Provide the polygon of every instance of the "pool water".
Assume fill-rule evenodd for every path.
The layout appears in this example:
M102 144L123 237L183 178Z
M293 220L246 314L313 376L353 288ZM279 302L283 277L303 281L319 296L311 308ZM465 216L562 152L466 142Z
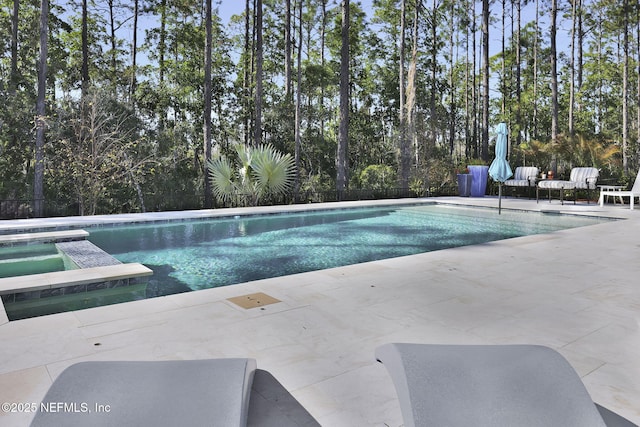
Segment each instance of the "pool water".
M139 262L154 270L154 275L149 281L146 292L147 298L347 265L444 249L588 225L608 220L601 218L503 210L500 216L495 209L481 209L429 204L412 206L334 210L315 212L240 217L148 225L132 225L91 230L89 240L123 262Z
M54 244L37 244L33 245L25 245L4 247L0 247L0 278L12 277L66 270L63 256L59 253Z

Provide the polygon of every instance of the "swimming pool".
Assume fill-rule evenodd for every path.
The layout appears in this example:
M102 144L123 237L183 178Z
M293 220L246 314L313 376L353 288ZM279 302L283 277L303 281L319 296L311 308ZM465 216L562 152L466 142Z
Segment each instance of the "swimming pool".
M262 279L450 248L588 225L608 220L600 218L518 211L504 211L500 216L495 209L469 208L436 204L330 210L300 213L247 216L161 224L133 225L90 230L90 241L123 262L140 262L155 271L148 284L146 298L228 285Z
M34 245L24 245L5 247L0 247L0 278L11 277L65 270L69 266L62 254L60 254L54 244L36 244Z

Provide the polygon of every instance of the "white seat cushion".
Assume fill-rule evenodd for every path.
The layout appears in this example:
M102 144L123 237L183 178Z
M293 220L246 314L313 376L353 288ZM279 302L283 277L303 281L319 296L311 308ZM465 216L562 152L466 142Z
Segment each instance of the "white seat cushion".
M511 180L506 180L503 184L507 186L522 187L535 186L535 181L523 180L509 179Z
M571 181L557 180L545 180L539 182L538 185L539 188L548 189L576 189L576 182Z

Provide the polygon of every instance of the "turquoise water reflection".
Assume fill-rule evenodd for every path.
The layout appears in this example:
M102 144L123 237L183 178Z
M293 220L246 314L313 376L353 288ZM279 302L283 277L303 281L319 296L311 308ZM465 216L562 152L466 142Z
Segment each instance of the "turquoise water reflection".
M423 205L392 208L371 208L325 211L320 212L255 216L99 229L90 230L90 240L123 262L141 262L154 270L154 276L147 289L147 297L170 294L359 263L527 235L543 233L607 221L599 218L505 211L500 216L495 209L473 209L440 205Z

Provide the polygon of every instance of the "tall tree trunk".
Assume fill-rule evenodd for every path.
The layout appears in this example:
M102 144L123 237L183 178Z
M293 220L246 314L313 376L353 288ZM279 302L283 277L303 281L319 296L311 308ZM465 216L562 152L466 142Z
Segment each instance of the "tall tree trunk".
M34 181L34 215L41 218L44 214L44 152L46 121L46 91L47 69L48 47L48 27L49 5L48 0L41 0L40 21L40 47L38 67L38 89L36 107L36 129L35 152Z
M338 195L338 199L342 199L344 191L348 188L348 152L350 92L350 65L349 44L350 22L350 4L349 0L342 0L341 54L340 71L340 116L338 136L337 171L336 187Z
M449 127L449 156L452 156L454 152L455 134L456 112L457 108L456 104L457 100L455 94L457 83L454 79L455 63L459 60L457 45L456 43L456 53L454 58L454 39L455 17L455 3L451 1L449 12L450 10L450 27L451 29L449 41L450 45L449 76L449 94L450 98Z
M8 85L8 95L13 99L17 92L19 80L18 69L18 58L19 54L18 49L19 21L19 0L13 0L13 11L11 17L11 40L10 44L11 56L10 75ZM9 128L9 135L10 139L9 146L14 148L18 143L18 133L15 127L10 125ZM0 157L3 153L2 146L0 148Z
M159 84L160 90L164 91L165 79L164 75L165 73L165 68L166 36L167 6L167 0L161 0L161 9L159 42L158 47L159 57L159 61L158 65L159 69ZM167 114L165 102L164 101L160 103L158 114L158 129L160 132L164 131L166 119L166 114Z
M575 73L576 69L575 64L576 39L577 19L577 0L572 0L572 23L570 41L570 87L569 106L568 129L569 136L574 136L574 116L575 94Z
M401 0L400 7L399 56L399 129L400 133L399 137L400 171L400 188L404 190L408 188L408 178L409 172L407 123L405 69L405 44L406 22L406 0Z
M557 63L558 59L557 50L557 0L552 0L551 3L550 28L550 43L551 65L551 107L552 111L551 124L551 141L554 145L557 141L558 133L558 116L559 112L558 97L558 80Z
M522 119L521 115L522 111L522 102L521 63L521 55L522 51L521 44L521 0L515 0L516 8L516 25L517 27L515 36L516 44L516 104L516 112L515 116L516 124L516 146L519 147L522 142Z
M437 15L438 9L437 0L433 0L432 5L431 37L433 42L431 49L431 82L430 105L430 135L431 143L434 148L437 144L437 135L438 121L436 104L437 88L437 69L438 65L437 54L437 25L439 21ZM413 48L417 49L416 44Z
M438 41L438 0L433 0L431 7L432 18L431 19L431 40L433 40L431 48L431 93L429 99L430 118L429 123L430 141L433 147L437 146L438 112L436 105L436 98L438 90L437 86L436 86L438 78L438 52L436 39ZM417 49L417 47L414 43L413 49ZM417 27L413 30L417 32Z
M255 104L254 145L259 146L262 142L262 109L263 87L263 11L262 0L257 0L256 5L256 81Z
M628 150L629 130L628 121L629 117L628 108L628 92L629 70L629 20L628 16L629 10L629 4L628 0L623 0L623 49L624 53L623 64L622 106L622 150L623 170L625 174L629 174L629 155Z
M134 0L133 22L132 35L131 55L132 57L131 74L129 92L129 99L130 105L135 107L135 103L134 100L137 83L137 33L138 29L139 7L139 0Z
M501 44L501 67L502 81L500 89L501 89L501 106L502 120L505 120L506 116L507 90L506 77L506 61L505 57L506 53L506 42L505 38L506 34L506 0L502 0L502 10L501 21L502 25Z
M294 193L297 202L299 200L300 182L300 167L301 145L301 105L302 99L301 95L302 67L302 25L303 3L301 0L299 3L299 17L298 38L297 61L296 103L295 104L295 154L295 174Z
M538 92L538 46L539 38L538 40L539 24L539 0L535 0L535 27L533 47L533 111L532 115L533 127L533 138L536 139L538 135L538 98L537 100Z
M213 208L213 196L211 183L208 174L208 163L211 159L212 153L212 132L211 128L212 124L212 101L211 103L212 89L211 73L212 63L212 0L205 0L205 29L206 33L205 37L204 68L204 85L203 89L204 105L204 122L203 126L204 142L204 208Z
M552 115L551 120L551 144L557 144L558 135L559 105L557 61L558 63L557 44L557 0L551 0L550 32L551 69L551 110ZM552 151L551 168L554 176L557 176L557 154L555 150Z
M598 16L597 20L598 31L596 31L596 35L597 39L596 44L596 57L597 69L601 70L603 65L603 50L604 46L603 39L603 23L604 25L603 9L599 9L597 12ZM604 80L601 75L599 78L599 83L597 87L596 117L596 127L601 133L604 128L604 114L603 112L606 107L603 105L604 93Z
M81 49L82 53L81 74L81 97L84 98L87 96L89 87L89 73L88 69L89 65L89 52L88 47L89 43L88 38L88 11L87 0L82 0L82 8L81 31Z
M115 93L116 82L118 81L117 74L117 42L116 29L114 0L108 0L107 3L109 10L109 38L111 50L110 60L111 70L112 75L111 82L114 86L114 91Z
M291 99L292 93L292 75L291 64L292 60L291 47L291 0L285 0L285 98L288 103Z
M469 52L470 42L470 30L469 26L466 26L465 31L465 110L466 114L464 114L465 128L465 146L464 157L469 157L471 153L472 139L472 132L470 122L470 115L472 118L472 100L470 99L473 95L469 93L473 85L470 84L471 77ZM469 14L472 9L473 0L467 0L465 7L465 14ZM474 43L474 53L475 51L475 40ZM472 74L475 75L475 68ZM471 19L472 23L475 20Z
M246 0L245 5L245 23L244 46L243 83L243 97L242 102L243 108L244 144L248 146L251 132L250 129L250 109L251 89L250 76L251 72L250 49L250 33L251 29L250 20L250 0Z
M639 166L640 160L640 8L636 8L636 24L637 56L638 71L637 86L637 90L636 109L637 113L636 122L637 131L636 152L636 157L637 161L636 166Z
M408 134L406 150L403 168L403 177L407 176L403 183L402 192L407 193L409 189L409 185L411 164L411 154L410 149L412 145L415 153L415 165L417 170L418 160L418 151L416 130L415 117L416 91L417 91L416 84L417 65L418 55L418 34L421 0L416 0L414 15L412 37L412 48L408 74L406 103L407 127ZM434 8L434 17L436 12Z
M9 93L11 96L16 94L18 82L18 38L19 16L19 0L13 0L13 11L11 17L11 61L10 70Z
M577 42L577 72L576 89L579 94L582 90L583 78L583 52L584 38L583 21L582 0L578 0L578 11L577 9L578 17ZM575 108L579 111L581 110L580 103L580 99L577 100L578 104Z
M482 4L483 16L483 24L482 28L483 40L482 44L483 50L483 115L482 134L481 157L484 161L489 161L489 155L488 151L489 135L489 74L490 70L489 65L489 0L483 0Z
M471 153L473 157L479 157L478 131L479 125L478 121L479 93L477 78L478 65L477 60L477 47L476 38L477 28L475 10L475 1L470 0L469 4L470 8L472 32L472 62L473 66L472 79L472 112L471 116L473 121L472 126L472 148Z
M320 49L321 61L321 67L323 71L323 76L321 81L320 96L320 130L321 140L324 140L325 132L325 90L326 82L324 76L324 72L326 64L325 52L326 40L327 13L326 8L327 4L327 0L321 0L322 19L321 28L321 45Z

